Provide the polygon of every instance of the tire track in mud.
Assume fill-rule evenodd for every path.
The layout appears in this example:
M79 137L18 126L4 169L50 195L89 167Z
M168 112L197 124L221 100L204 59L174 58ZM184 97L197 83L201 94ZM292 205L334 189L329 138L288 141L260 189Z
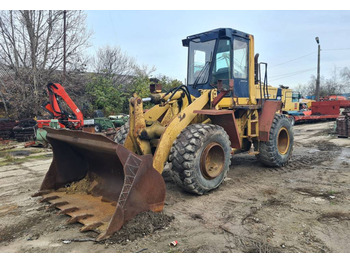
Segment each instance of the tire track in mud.
M282 167L275 168L267 167L263 167L260 172L269 173L269 172L276 173L285 173L295 171L299 171L302 169L313 169L313 168L322 166L322 162L329 160L331 160L335 158L338 151L331 154L324 152L317 152L317 154L313 154L312 156L308 155L293 155L291 159L286 166Z

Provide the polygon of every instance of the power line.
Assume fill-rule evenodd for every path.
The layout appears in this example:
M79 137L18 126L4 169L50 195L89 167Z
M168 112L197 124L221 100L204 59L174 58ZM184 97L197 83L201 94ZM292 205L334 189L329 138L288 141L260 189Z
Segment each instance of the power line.
M305 55L298 57L294 59L283 62L282 63L270 66L270 68L272 68L282 65L295 61L300 59L314 54L318 52L313 51L315 52L312 52ZM339 51L350 50L350 48L341 48L337 49L321 49L321 51Z
M318 69L315 67L313 68L307 69L285 74L273 76L269 79L272 81L275 81L281 79L291 77L300 74L315 70L316 69ZM291 60L275 65L269 67L272 68L289 63L297 60L314 54L318 52L312 52L307 54L296 58ZM350 48L339 48L335 49L323 49L320 51L339 51L350 50Z
M271 78L277 78L288 75L296 73L302 72L306 70L311 70L316 68L308 68L310 69L305 69L293 72L286 73L278 75L271 76Z
M316 69L316 67L308 69L307 69L294 72L290 73L288 73L276 76L270 78L271 81L273 81L289 77L293 76L307 72L312 71Z
M317 52L312 52L307 54L291 60L289 60L288 61L275 65L269 67L271 68L281 65L286 64L290 62L296 61L297 60L311 55L316 53Z

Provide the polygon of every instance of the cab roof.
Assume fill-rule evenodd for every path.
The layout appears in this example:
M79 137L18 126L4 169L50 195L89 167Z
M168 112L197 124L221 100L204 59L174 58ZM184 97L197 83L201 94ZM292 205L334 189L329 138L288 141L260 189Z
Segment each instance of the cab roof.
M199 38L201 42L203 42L215 39L222 38L226 38L231 39L233 35L238 36L244 38L249 38L249 34L230 28L219 28L217 29L216 29L201 33L189 36L185 39L182 40L183 46L187 47L190 41L194 39Z

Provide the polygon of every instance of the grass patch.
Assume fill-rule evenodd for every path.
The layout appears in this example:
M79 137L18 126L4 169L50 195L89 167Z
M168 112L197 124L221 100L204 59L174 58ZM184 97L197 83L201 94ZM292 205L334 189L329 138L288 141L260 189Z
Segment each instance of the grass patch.
M8 165L19 164L26 162L30 160L36 160L43 159L47 159L52 157L52 154L51 154L47 153L49 154L36 155L28 156L20 158L17 158L10 154L8 154L4 155L3 159L4 160L0 162L0 167Z

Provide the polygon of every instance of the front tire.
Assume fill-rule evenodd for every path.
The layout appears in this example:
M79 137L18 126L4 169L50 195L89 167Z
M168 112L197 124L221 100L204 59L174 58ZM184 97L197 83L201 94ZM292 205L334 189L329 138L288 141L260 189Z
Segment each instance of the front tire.
M200 195L204 194L220 186L226 176L230 166L231 148L231 143L227 134L222 127L210 124L194 124L187 127L179 134L172 147L169 157L169 161L172 165L172 177L175 183L186 191Z
M269 141L265 142L260 141L258 147L259 153L257 156L258 160L262 162L264 165L274 167L281 167L286 165L291 157L293 149L294 136L292 126L290 120L284 115L276 114L270 130L269 137Z

